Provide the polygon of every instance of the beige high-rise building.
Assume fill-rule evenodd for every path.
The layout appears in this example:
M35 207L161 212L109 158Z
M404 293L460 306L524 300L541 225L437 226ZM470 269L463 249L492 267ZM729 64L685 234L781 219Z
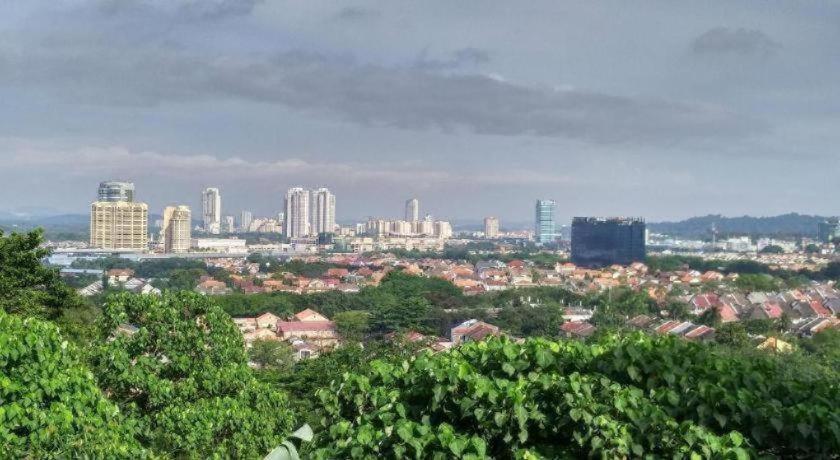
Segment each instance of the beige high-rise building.
M191 240L191 209L187 206L169 206L164 209L163 216L162 234L164 242L164 251L167 253L184 253L189 251Z
M320 188L312 192L312 230L315 236L324 233L333 233L335 229L335 195L330 192L327 188Z
M499 221L497 217L490 216L484 219L484 230L485 238L492 239L498 238L499 234Z
M91 204L90 227L90 244L92 248L118 250L146 250L148 246L148 207L146 203L121 201L109 202L98 201Z
M285 236L288 238L300 238L309 236L311 232L310 223L310 192L300 187L296 187L288 190L285 200Z

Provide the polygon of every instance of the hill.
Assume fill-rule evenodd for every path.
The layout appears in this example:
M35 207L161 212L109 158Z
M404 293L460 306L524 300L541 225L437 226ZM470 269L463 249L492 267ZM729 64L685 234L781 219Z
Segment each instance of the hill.
M795 213L789 213L777 216L763 217L742 216L738 217L727 217L720 215L710 215L690 218L682 221L670 222L648 223L648 228L653 232L676 236L697 238L710 236L710 229L715 226L720 236L733 235L772 236L796 236L813 237L817 235L817 224L827 218L823 216L807 215Z

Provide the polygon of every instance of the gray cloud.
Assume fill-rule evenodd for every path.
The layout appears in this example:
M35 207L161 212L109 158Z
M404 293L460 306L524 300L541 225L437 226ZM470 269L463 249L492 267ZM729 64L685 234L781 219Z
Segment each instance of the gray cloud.
M129 15L135 15L143 13L151 13L169 15L180 20L217 20L229 17L235 17L249 15L257 5L264 2L264 0L100 0L96 5L99 11L110 16L122 14Z
M335 16L338 20L350 21L360 21L372 19L377 17L381 14L376 10L368 8L355 6L350 6L342 8Z
M693 53L700 55L729 54L764 57L772 55L780 49L781 45L760 30L740 28L736 29L720 27L710 29L693 40L690 47Z
M414 66L415 68L427 70L451 70L460 68L466 66L477 66L490 62L490 56L487 51L476 48L469 47L454 51L448 59L432 59L428 58L428 50L423 51Z
M203 56L163 46L124 50L84 41L0 52L0 60L9 62L0 73L0 82L25 86L35 84L51 87L58 96L86 103L149 106L166 103L229 98L275 104L302 111L334 117L352 123L418 130L464 131L487 135L564 137L598 143L632 142L643 143L670 143L687 139L739 137L761 129L762 124L718 107L655 99L627 97L587 91L529 86L477 74L443 74L413 67L385 66L361 63L349 58L335 58L313 53L285 52L270 57L229 55ZM455 60L479 61L486 57L478 50L463 50L455 55ZM56 82L55 75L65 76Z

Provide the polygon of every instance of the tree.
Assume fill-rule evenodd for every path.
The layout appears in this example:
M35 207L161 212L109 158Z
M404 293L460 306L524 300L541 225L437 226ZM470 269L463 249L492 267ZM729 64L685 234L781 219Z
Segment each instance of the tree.
M294 420L285 394L256 381L248 365L241 335L228 315L209 298L192 292L166 293L159 297L122 293L108 299L98 325L97 345L91 352L91 360L101 388L125 411L139 421L143 443L172 457L252 457L269 452L292 430Z
M253 341L248 352L250 360L262 369L275 369L284 371L288 371L294 363L293 357L294 353L292 349L288 343L272 339L258 339Z
M35 318L25 319L0 311L0 416L0 448L3 457L14 458L138 458L147 455L134 438L135 424L124 418L115 405L104 397L88 368L82 363L74 346L65 342L54 325Z
M366 311L352 310L350 311L340 312L334 315L333 320L339 333L345 340L352 341L361 341L369 330L369 320L370 314Z
M718 343L736 347L744 347L750 344L750 340L744 325L739 322L734 322L721 325L715 330L715 339Z
M812 243L810 244L809 244L804 248L805 252L810 254L819 253L821 250L820 246Z
M50 319L58 318L64 308L79 307L82 303L75 291L62 282L58 270L44 266L41 260L49 255L49 250L39 246L43 243L43 231L39 229L23 234L13 233L5 237L0 229L0 309L25 316L35 316Z
M768 245L764 247L758 252L763 253L768 253L779 254L784 253L784 249L780 246L776 245Z

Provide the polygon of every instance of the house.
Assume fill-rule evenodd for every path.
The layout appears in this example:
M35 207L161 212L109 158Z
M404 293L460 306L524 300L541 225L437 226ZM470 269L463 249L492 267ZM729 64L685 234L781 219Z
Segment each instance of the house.
M349 275L349 270L345 268L331 268L326 271L325 277L330 278L335 278L340 279L345 277Z
M134 270L126 268L122 269L118 268L114 268L107 271L108 280L110 284L123 283L129 280L135 274Z
M306 309L294 315L290 321L278 321L276 325L278 338L291 341L298 340L315 343L320 346L329 346L334 344L338 341L338 337L335 324L326 317L315 311L310 309Z
M471 319L466 321L451 329L451 341L455 344L462 343L468 341L479 341L489 336L496 336L500 335L500 331L498 327L475 319Z
M308 308L294 315L294 320L304 322L320 322L329 321L329 319L316 311Z
M196 286L195 291L205 295L219 295L226 294L230 292L230 290L224 282L219 281L212 279L203 281Z
M652 324L656 321L653 317L646 315L639 315L634 317L628 321L628 325L637 329L641 330L645 330L649 329Z
M683 337L689 340L705 341L709 341L714 339L715 335L715 329L705 325L699 325L684 333Z
M793 351L793 346L790 344L775 337L770 337L756 347L757 349L766 350L785 353Z
M564 335L569 338L576 338L581 339L589 337L594 334L597 328L593 325L584 321L572 321L568 322L565 322L560 328Z

